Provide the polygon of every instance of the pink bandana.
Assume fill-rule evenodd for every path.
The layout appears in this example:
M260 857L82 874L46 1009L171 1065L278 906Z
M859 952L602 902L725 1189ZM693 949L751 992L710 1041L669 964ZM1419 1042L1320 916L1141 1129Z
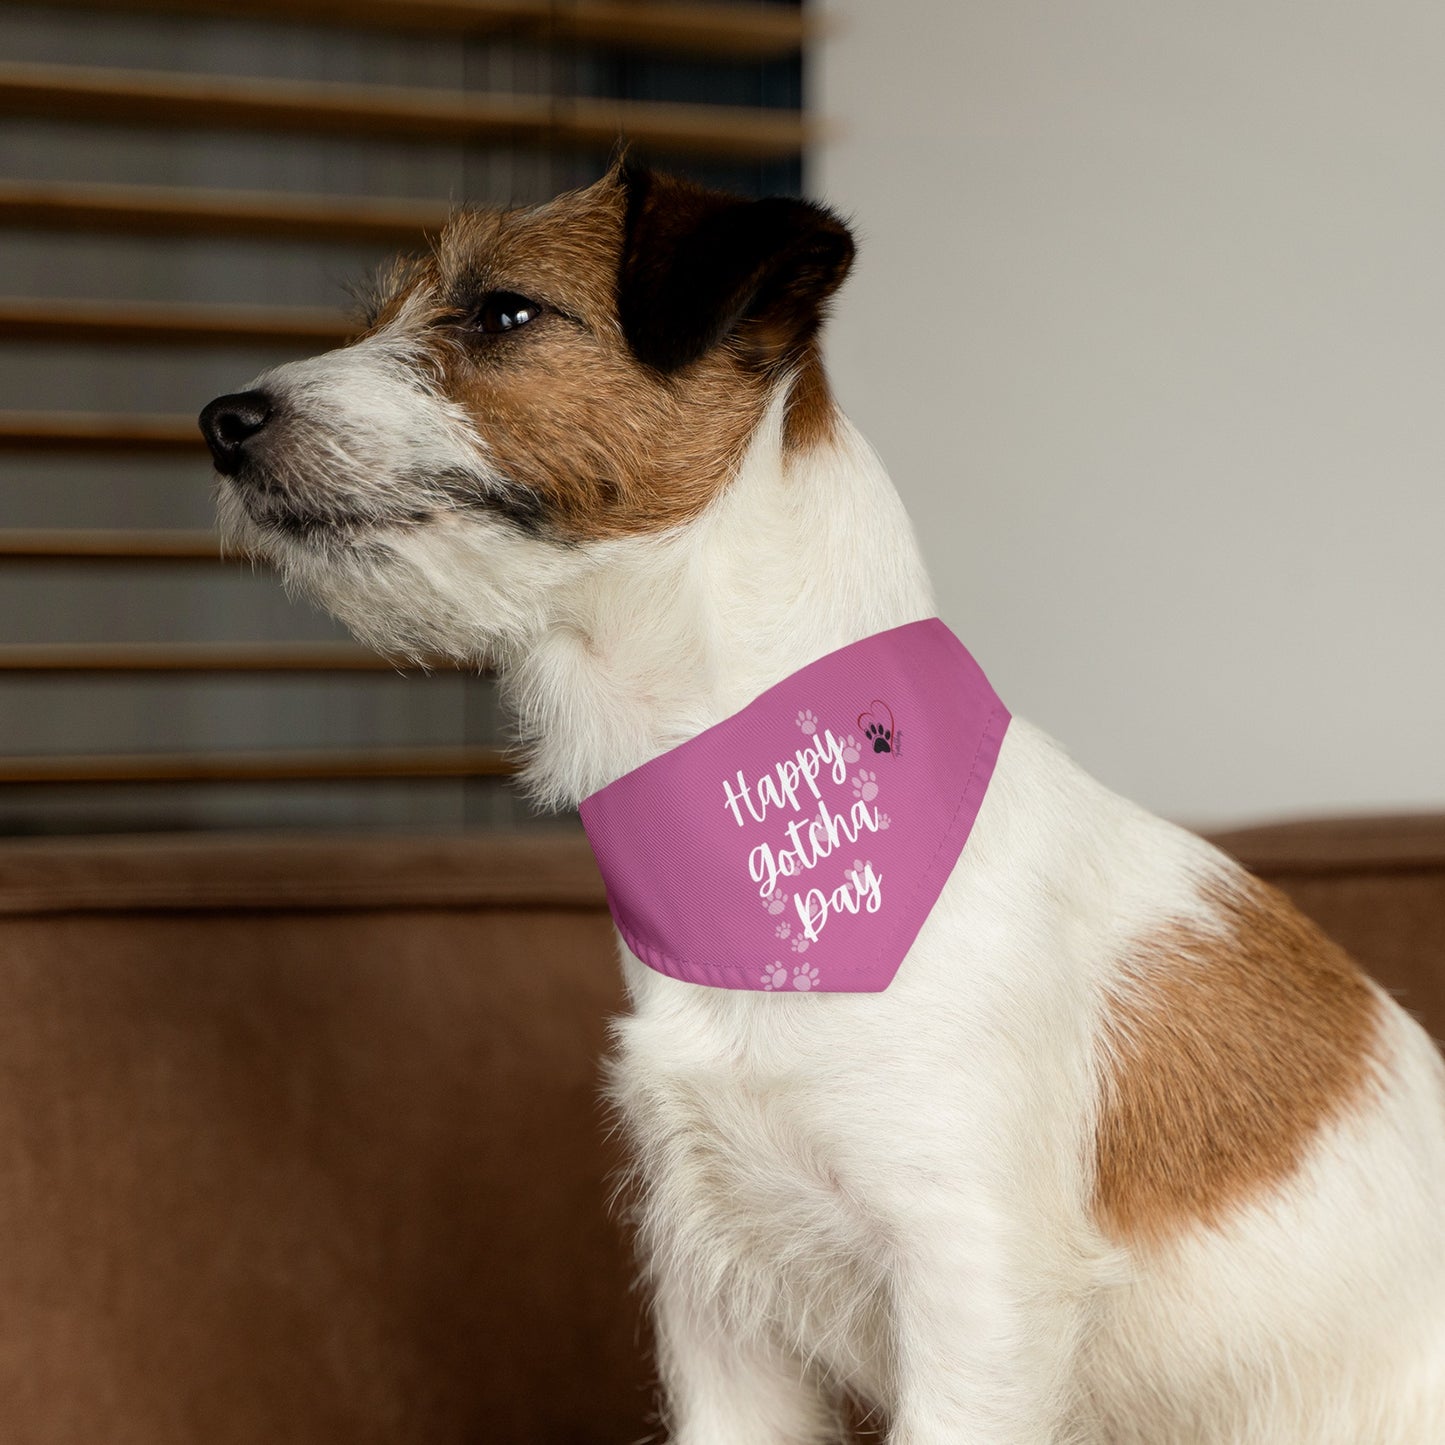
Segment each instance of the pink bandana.
M874 992L888 987L954 867L981 806L1010 717L971 655L936 617L870 636L805 666L724 721L611 783L581 802L581 817L605 881L610 910L623 939L639 959L664 974L693 983L744 990Z

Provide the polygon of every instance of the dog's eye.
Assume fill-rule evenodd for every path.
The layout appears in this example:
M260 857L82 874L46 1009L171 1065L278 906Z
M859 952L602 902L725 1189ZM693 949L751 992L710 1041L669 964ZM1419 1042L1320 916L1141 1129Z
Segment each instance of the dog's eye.
M473 313L472 321L476 329L486 334L499 334L514 330L535 319L543 309L539 303L517 293L502 291L487 293Z

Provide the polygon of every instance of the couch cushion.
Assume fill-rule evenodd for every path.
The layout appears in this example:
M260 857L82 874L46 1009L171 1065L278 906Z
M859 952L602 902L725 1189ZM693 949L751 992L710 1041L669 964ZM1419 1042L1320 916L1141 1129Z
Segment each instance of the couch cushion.
M607 1018L620 1004L619 977L599 886L581 841L200 839L9 844L0 849L0 1347L0 1435L30 1445L254 1445L258 1442L633 1441L643 1432L651 1401L627 1251L604 1206L612 1168L597 1094Z

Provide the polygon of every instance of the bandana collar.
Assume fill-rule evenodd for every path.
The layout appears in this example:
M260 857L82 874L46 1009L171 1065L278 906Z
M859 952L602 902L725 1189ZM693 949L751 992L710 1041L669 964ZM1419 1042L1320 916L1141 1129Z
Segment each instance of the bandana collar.
M772 991L877 992L890 984L961 854L986 792L1010 717L972 656L936 617L872 635L810 663L760 695L748 707L613 782L581 802L581 818L603 875L611 914L626 944L643 963L676 979L721 988Z

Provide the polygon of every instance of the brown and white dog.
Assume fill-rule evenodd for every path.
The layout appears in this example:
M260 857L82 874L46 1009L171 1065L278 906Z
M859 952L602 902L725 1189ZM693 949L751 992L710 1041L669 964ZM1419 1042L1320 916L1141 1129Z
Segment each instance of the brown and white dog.
M618 1024L615 1085L644 1186L641 1230L672 1438L681 1445L798 1445L835 1439L843 1396L873 1404L897 1445L1426 1445L1445 1441L1445 1073L1424 1032L1281 898L1201 841L1108 793L1035 729L1015 719L968 846L896 979L885 993L802 996L712 990L665 978L622 951L634 1011ZM849 232L829 211L793 200L744 201L622 164L591 188L530 210L457 214L431 255L397 270L357 343L268 373L205 409L225 529L385 651L493 663L520 722L531 788L548 803L569 804L733 713L780 679L829 651L936 610L909 522L877 458L832 404L815 343L824 308L853 259Z

